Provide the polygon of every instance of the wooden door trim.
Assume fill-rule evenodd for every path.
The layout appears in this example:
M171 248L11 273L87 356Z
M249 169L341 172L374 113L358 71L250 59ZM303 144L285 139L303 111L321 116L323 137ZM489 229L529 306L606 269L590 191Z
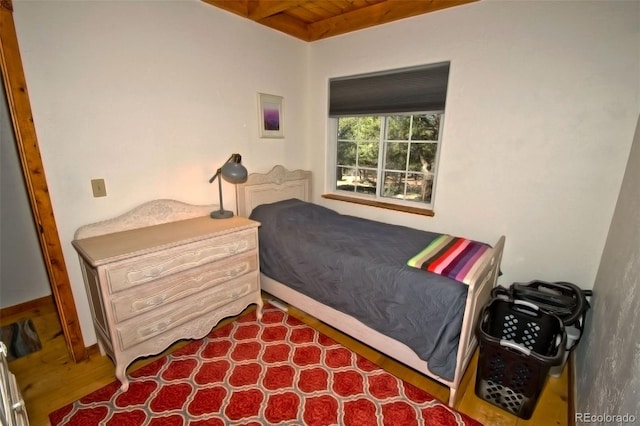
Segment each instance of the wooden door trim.
M0 64L11 118L13 125L18 153L44 261L68 350L70 356L76 363L86 359L87 355L68 275L49 193L38 143L27 88L13 17L13 8L11 0L0 0Z

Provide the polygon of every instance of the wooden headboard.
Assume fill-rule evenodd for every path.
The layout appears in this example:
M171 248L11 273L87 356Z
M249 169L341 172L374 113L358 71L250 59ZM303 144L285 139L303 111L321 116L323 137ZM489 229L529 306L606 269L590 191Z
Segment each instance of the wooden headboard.
M250 174L246 182L237 185L237 203L238 215L244 217L248 217L254 208L262 204L267 204L293 198L297 198L306 201L311 201L310 187L311 183L311 172L302 170L289 171L280 165L276 165L272 170L265 174L255 173Z

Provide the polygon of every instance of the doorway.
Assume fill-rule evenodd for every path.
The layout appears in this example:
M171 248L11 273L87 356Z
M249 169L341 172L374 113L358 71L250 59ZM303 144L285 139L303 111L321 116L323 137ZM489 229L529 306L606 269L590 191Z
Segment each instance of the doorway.
M65 263L56 223L49 194L44 170L37 139L18 42L13 19L13 9L11 0L0 0L0 63L7 102L18 154L38 238L53 297L58 313L69 355L74 362L85 360L87 355Z

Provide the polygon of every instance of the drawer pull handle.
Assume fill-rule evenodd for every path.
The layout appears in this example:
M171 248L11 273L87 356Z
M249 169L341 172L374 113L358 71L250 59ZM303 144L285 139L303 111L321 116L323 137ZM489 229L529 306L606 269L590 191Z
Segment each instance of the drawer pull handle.
M134 312L159 305L163 303L167 295L161 295L157 296L144 300L135 301L132 305Z
M158 323L150 327L145 328L140 330L139 333L141 337L145 337L155 333L163 331L167 329L170 323L170 321L163 321L165 322Z
M164 301L165 297L164 295L149 299L145 304L148 306L155 306L160 304Z
M154 278L158 276L162 273L162 269L161 268L157 268L159 269L152 270L144 274L144 277L147 278Z
M237 243L232 246L229 246L225 248L225 252L228 253L234 253L238 251L239 247L239 246Z
M248 246L247 241L239 241L224 247L224 252L227 253L232 254L236 253L240 251L245 251Z
M224 274L228 277L234 277L244 272L248 269L247 265L246 264L239 267L226 271L226 274Z
M248 286L244 286L244 287L235 291L230 294L230 298L232 299L236 299L239 297L243 296L248 290Z

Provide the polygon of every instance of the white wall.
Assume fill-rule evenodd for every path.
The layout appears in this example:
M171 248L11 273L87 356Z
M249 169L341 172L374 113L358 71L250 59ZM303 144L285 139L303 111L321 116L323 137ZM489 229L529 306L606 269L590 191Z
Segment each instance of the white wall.
M171 198L195 204L217 204L217 185L209 185L208 180L232 152L240 152L249 171L267 172L276 162L295 168L306 155L304 119L307 44L195 0L160 2L108 2L24 1L14 1L14 17L45 171L85 342L88 346L96 341L77 256L70 243L76 229L82 225L118 215L143 202L159 198ZM285 97L285 140L258 139L257 92L280 95ZM105 178L108 196L93 199L90 183L91 178ZM234 190L233 185L223 185L227 208L234 208Z
M0 82L0 234L0 308L5 308L50 295L51 290L40 247L19 160L3 82Z
M309 69L309 158L325 158L327 80L332 77L450 60L451 65L442 150L433 219L316 198L324 190L325 162L313 162L315 200L342 212L492 242L502 234L507 237L500 284L537 279L574 282L587 289L592 287L627 159L640 104L640 3L620 1L598 2L552 2L482 1L313 43L311 47Z

